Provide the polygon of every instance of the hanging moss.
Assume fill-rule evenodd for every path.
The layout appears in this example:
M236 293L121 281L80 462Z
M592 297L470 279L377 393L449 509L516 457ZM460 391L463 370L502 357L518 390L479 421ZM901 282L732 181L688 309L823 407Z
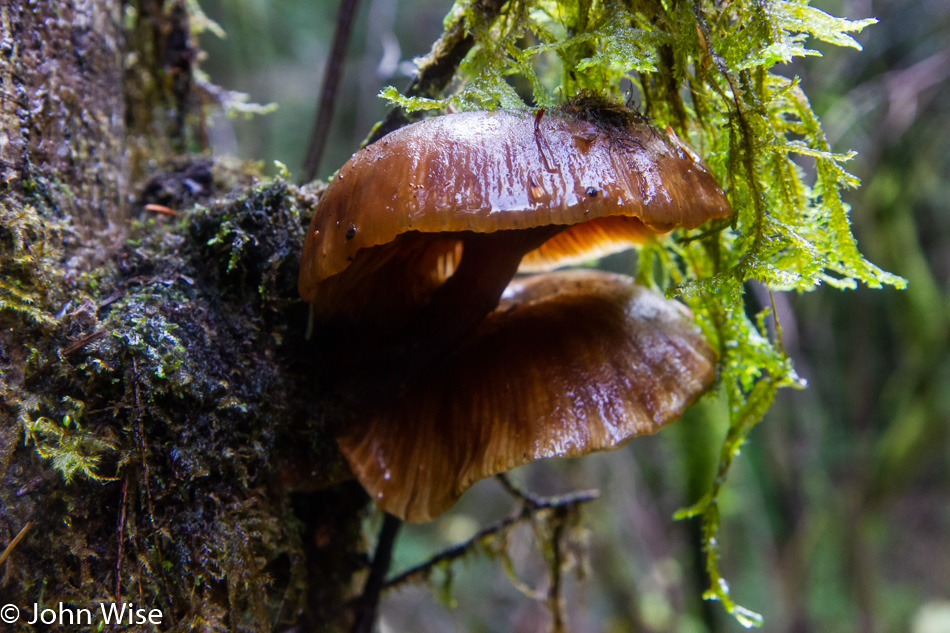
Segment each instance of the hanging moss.
M709 338L720 351L720 395L728 404L730 428L722 449L717 476L707 494L678 517L699 517L710 587L705 597L719 600L743 625L757 625L762 619L734 603L718 567L718 497L738 449L769 408L779 388L804 386L782 348L780 323L775 337L769 338L763 323L768 313L748 314L743 299L745 284L754 280L776 290L810 291L823 284L839 288L890 285L903 288L905 281L869 263L858 250L841 192L859 184L843 167L853 154L833 152L797 79L783 75L782 64L803 56L818 55L811 41L861 49L851 35L875 23L874 19L853 21L829 15L801 0L720 3L705 0L657 2L606 0L513 0L501 15L487 17L476 0L458 0L450 16L469 23L476 43L461 66L452 88L442 99L402 95L390 86L380 95L407 110L552 107L586 93L634 106L658 128L669 126L698 150L726 189L736 213L731 224L678 233L669 239L647 245L641 257L638 281L656 286L688 303ZM802 167L802 156L816 165L812 176Z

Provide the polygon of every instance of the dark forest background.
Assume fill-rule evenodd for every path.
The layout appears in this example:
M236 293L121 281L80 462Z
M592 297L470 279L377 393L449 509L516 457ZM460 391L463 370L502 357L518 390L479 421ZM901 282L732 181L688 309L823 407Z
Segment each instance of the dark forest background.
M881 22L858 35L864 52L818 44L824 55L783 69L801 78L836 151L858 150L850 168L864 183L846 196L861 249L870 261L909 280L906 291L861 288L845 292L819 288L807 294L775 294L786 347L809 388L783 392L744 448L721 500L723 568L737 602L764 615L766 631L950 632L950 179L950 9L945 0L906 2L851 0L815 3L830 13L851 18L878 17ZM531 465L514 473L516 481L541 494L598 487L603 498L585 509L586 542L577 543L589 562L567 585L570 630L580 632L741 630L718 606L702 602L695 526L672 520L673 511L696 500L712 475L726 421L709 401L657 436L637 439L616 453ZM248 93L254 102L278 104L277 111L244 119L215 118L208 131L213 153L261 161L264 173L276 173L275 159L299 177L338 3L303 0L204 0L200 5L228 34L223 39L206 30L200 42L207 55L201 66L219 86ZM326 178L348 158L387 108L377 94L384 85L405 86L412 59L427 52L450 6L446 0L362 0L350 47L337 111L319 175ZM455 566L451 585L441 597L421 587L385 595L380 631L545 631L549 626L547 610L508 582L500 562L474 556ZM398 539L394 566L403 569L509 512L510 500L491 479L471 489L454 510L434 523L406 528ZM515 533L510 551L516 572L527 585L543 585L542 563L528 531ZM769 301L762 288L749 287L749 303ZM374 533L379 517L367 519L366 533ZM623 258L606 263L615 268L631 265Z

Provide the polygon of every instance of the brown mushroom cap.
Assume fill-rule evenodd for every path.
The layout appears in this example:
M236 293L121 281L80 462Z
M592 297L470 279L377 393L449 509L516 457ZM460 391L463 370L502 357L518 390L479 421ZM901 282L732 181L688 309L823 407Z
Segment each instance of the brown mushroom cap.
M523 270L549 269L626 249L652 231L665 232L677 227L693 228L709 219L731 216L729 202L703 163L676 140L628 116L621 125L559 113L540 115L529 112L462 112L436 117L397 130L352 156L323 193L305 240L299 282L301 296L314 304L318 319L352 319L381 312L396 320L430 301L432 293L454 273L472 235L538 230L527 239L504 238L517 250L498 265L499 294L524 256Z
M572 271L537 275L511 283L500 304L448 358L420 373L400 397L343 430L337 441L358 480L384 510L409 521L428 521L443 512L475 481L540 458L578 455L620 447L633 436L652 433L676 418L714 380L716 357L682 305L635 284L627 277L597 271Z

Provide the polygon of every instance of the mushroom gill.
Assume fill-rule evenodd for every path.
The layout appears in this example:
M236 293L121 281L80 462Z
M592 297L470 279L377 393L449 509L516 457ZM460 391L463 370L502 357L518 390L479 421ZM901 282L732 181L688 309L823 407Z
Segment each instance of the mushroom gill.
M634 283L628 277L597 271L564 271L531 276L510 283L500 304L446 359L416 374L401 395L350 424L337 436L340 448L359 481L384 510L409 521L425 521L440 515L474 482L525 463L547 457L580 455L620 447L633 436L654 433L681 413L714 379L716 357L682 305Z

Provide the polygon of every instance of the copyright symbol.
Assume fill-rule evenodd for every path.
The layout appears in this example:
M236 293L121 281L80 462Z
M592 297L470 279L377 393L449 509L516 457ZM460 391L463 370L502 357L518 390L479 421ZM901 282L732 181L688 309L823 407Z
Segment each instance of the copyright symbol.
M19 615L19 611L18 607L12 604L5 604L0 610L0 621L9 624L17 622Z

